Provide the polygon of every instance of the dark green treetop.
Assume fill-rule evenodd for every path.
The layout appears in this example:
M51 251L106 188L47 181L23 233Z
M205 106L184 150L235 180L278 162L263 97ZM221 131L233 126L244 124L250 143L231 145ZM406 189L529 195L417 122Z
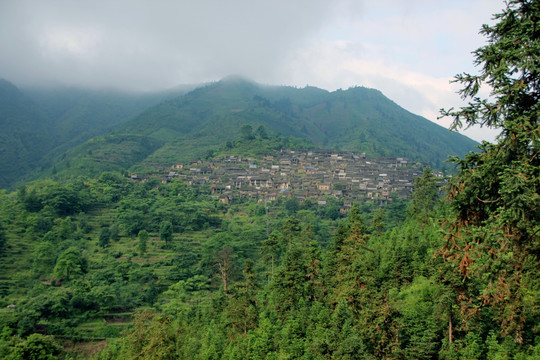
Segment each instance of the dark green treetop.
M502 129L495 144L484 142L480 147L481 152L468 154L464 159L454 159L459 171L451 183L449 196L454 210L444 254L455 262L457 268L471 284L471 292L467 298L471 314L477 313L482 306L492 305L504 334L513 335L516 342L523 342L528 324L538 318L538 306L531 296L539 288L537 273L539 266L540 202L539 189L540 161L539 120L540 110L540 2L535 0L514 0L506 2L508 7L494 17L498 21L494 26L484 25L480 32L487 37L487 44L474 52L475 63L481 71L477 75L463 74L457 76L455 81L462 84L461 96L470 102L466 106L441 112L454 118L453 128L476 125ZM489 89L489 97L482 98L479 91L485 88Z
M168 246L173 239L173 226L170 221L165 221L161 222L159 234L161 240L165 241L165 242Z
M414 183L414 192L411 197L411 204L409 208L411 215L418 218L426 225L429 221L429 215L433 208L437 199L438 194L436 180L432 173L431 167L426 167L421 177L416 177Z

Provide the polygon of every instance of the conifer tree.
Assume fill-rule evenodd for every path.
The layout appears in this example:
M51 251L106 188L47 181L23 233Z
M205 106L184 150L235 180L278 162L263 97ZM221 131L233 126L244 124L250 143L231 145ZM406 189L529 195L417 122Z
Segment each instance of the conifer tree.
M223 285L223 290L226 295L229 291L229 286L231 278L235 263L235 257L234 250L230 247L225 247L216 254L215 264L218 271L217 276L221 281Z
M370 228L373 232L373 233L377 235L381 235L385 227L385 212L383 208L379 208L375 213L371 222L371 224Z
M267 239L263 241L263 248L262 250L264 255L267 260L270 260L271 266L271 272L270 274L272 278L274 275L274 271L276 258L278 254L279 242L279 237L278 232L274 231L270 233Z
M306 289L308 300L313 301L319 301L323 299L324 292L323 285L323 278L321 256L321 252L317 242L311 241L308 246L306 250Z
M255 279L255 275L253 271L253 264L251 260L247 260L244 266L243 275L243 281L235 284L228 308L226 312L227 318L227 323L232 327L231 332L242 333L245 337L249 331L255 327L257 318L256 288Z
M354 265L362 263L364 252L369 249L366 246L368 238L366 226L357 203L351 207L347 220L347 227L343 235L336 231L335 242L339 247L336 252L335 274L333 274L335 285L334 291L336 297L333 301L338 302L343 299L349 304L354 307L362 298L361 294L366 290L366 284L360 282L360 278L363 274L357 272Z
M411 203L409 210L412 216L417 218L427 225L429 222L429 215L435 204L437 197L437 189L436 182L430 167L426 167L421 177L416 177L414 183L414 191L411 197Z
M284 316L290 311L296 309L300 300L304 298L305 294L306 267L304 251L298 246L294 246L286 252L284 256L283 262L273 279L272 285L274 293L275 308L279 315Z
M500 129L495 145L484 141L478 152L468 154L464 159L454 159L459 171L452 181L449 195L454 211L448 230L448 242L443 252L445 258L453 262L470 286L468 293L462 295L463 307L472 315L478 314L483 307L491 306L504 334L511 335L517 343L532 341L532 334L527 331L532 324L537 323L540 314L537 299L540 286L538 277L540 246L540 126L540 0L509 0L505 10L495 16L496 24L483 26L481 33L487 37L487 44L474 52L475 64L480 68L477 75L464 73L456 77L456 82L463 84L460 94L469 104L459 109L451 109L442 113L454 118L453 128L476 125ZM489 97L482 98L480 89L489 90Z

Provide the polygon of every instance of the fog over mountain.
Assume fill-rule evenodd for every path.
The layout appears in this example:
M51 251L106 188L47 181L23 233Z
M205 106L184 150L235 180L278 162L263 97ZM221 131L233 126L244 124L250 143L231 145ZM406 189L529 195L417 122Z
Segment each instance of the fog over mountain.
M445 167L443 163L449 155L463 155L474 148L475 142L405 110L376 90L360 87L331 92L315 87L264 86L237 76L231 76L220 81L203 85L183 95L189 88L160 93L146 93L142 94L80 90L75 88L59 89L19 89L5 80L0 81L0 120L3 131L0 146L0 188L7 188L23 180L62 173L69 177L95 175L110 170L124 171L135 166L147 169L156 165L167 166L178 161L193 161L219 150L228 141L233 141L238 135L241 127L248 124L255 128L262 126L272 134L308 141L304 147L337 148L365 153L369 156L403 156L415 161L426 162L439 169Z
M98 88L120 88L126 90L160 90L187 83L200 83L218 80L230 74L241 74L260 83L299 86L311 85L330 90L355 86L365 86L378 89L406 109L446 126L450 120L437 120L438 108L455 106L459 99L449 81L456 73L473 70L469 53L482 44L478 23L491 21L490 16L504 7L504 2L491 0L427 2L422 0L406 1L285 1L263 2L235 1L226 5L216 1L195 2L173 1L152 2L139 0L110 2L101 0L80 2L23 0L0 3L0 76L19 86L51 84ZM468 134L478 140L494 137L484 130Z

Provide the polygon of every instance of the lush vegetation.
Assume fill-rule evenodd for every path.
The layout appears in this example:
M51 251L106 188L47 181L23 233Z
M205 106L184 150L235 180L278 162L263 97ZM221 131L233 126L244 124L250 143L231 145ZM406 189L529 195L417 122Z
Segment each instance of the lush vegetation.
M54 165L66 156L66 152L90 138L106 133L116 126L129 120L148 107L183 94L193 87L184 87L165 92L149 93L125 93L109 90L100 91L71 88L29 88L19 89L5 80L0 80L0 122L2 129L0 136L0 188L9 188L23 179L27 179L45 171L45 175L50 175Z
M117 337L124 328L131 324L131 317L136 309L163 306L170 301L169 291L180 283L190 284L194 291L201 286L209 292L219 293L220 285L233 288L241 273L241 265L248 260L257 262L256 269L264 273L267 263L259 254L272 229L281 229L290 222L296 231L303 225L311 227L311 238L322 245L327 243L332 229L340 217L338 201L330 200L328 206L319 208L308 201L301 206L293 199L282 199L267 206L253 202L225 205L214 199L205 187L189 187L179 180L163 185L156 178L143 183L135 183L118 173L104 173L97 179L78 180L62 184L48 180L35 182L10 193L2 192L0 216L2 242L0 264L2 271L1 285L2 297L1 325L4 330L2 357L19 347L31 333L54 335L56 339L70 339L74 341L95 341ZM231 263L220 277L216 272L221 256ZM283 238L277 231L269 238ZM274 262L276 269L280 261L277 255ZM294 233L288 233L291 242Z
M46 123L33 104L20 93L16 87L4 80L0 80L0 123L2 130L0 134L0 188L6 188L25 174L38 167L42 154L51 150L53 146L50 141L51 134Z
M331 197L325 207L287 197L267 204L248 201L224 205L211 196L208 188L187 186L179 179L165 185L154 179L138 184L117 173L105 173L97 179L79 180L63 184L51 181L34 182L11 193L1 193L2 253L2 295L0 356L20 359L20 354L42 351L54 358L67 352L76 357L78 352L101 359L118 358L239 358L496 358L511 354L533 359L540 349L535 339L535 313L521 311L520 342L514 342L515 333L503 331L496 311L489 306L480 306L482 316L471 316L460 304L483 284L483 277L467 279L466 288L453 262L446 262L440 253L446 242L440 223L455 213L447 202L440 202L438 187L429 168L416 181L416 191L409 205L400 202L378 209L369 203L354 206L347 215L340 214L340 203Z
M513 0L497 18L497 24L482 28L489 43L475 52L476 63L481 66L479 75L458 75L468 106L444 113L455 118L455 126L478 124L502 129L497 144L483 143L477 152L453 160L457 168L447 187L440 187L427 166L415 182L415 190L409 202L395 202L378 209L371 203L355 204L345 216L338 200L329 198L325 206L284 196L270 203L239 199L232 203L221 203L205 185L187 186L180 178L164 184L151 176L146 182L133 182L121 172L104 172L98 177L81 177L67 181L38 180L11 192L0 191L0 358L13 359L99 358L103 359L540 359L539 203L540 165L539 98L540 1ZM254 146L271 149L292 140L266 133L265 127L240 126L241 137L214 150L226 154L247 151L260 156ZM489 85L490 97L482 100L478 95L484 83ZM148 139L159 140L150 134L140 134Z
M128 94L111 91L96 92L73 89L25 89L21 91L4 81L0 85L0 119L4 131L0 148L0 188L9 188L25 180L48 177L57 174L61 177L98 176L100 172L127 170L134 166L138 169L168 166L173 162L187 162L203 157L237 138L243 125L249 125L255 130L263 126L270 133L289 138L300 138L318 147L334 148L365 153L369 156L403 156L415 161L423 161L441 170L448 154L461 156L474 148L475 142L406 111L375 90L360 87L330 92L314 88L299 89L290 87L262 86L239 78L227 78L222 81L202 86L180 97L181 89L165 93Z
M170 164L173 158L184 161L203 156L206 152L235 139L244 124L256 129L263 125L269 133L281 135L287 137L304 138L318 147L336 148L365 153L369 156L403 156L415 161L423 161L441 170L449 154L462 156L467 152L474 149L475 142L456 133L452 133L429 121L406 111L375 90L357 87L342 91L328 92L320 89L261 86L241 79L232 78L223 80L197 89L179 98L169 101L147 110L138 117L118 128L111 136L122 137L129 135L146 136L163 142L163 146L145 159L143 164ZM74 153L67 156L73 160L78 156Z

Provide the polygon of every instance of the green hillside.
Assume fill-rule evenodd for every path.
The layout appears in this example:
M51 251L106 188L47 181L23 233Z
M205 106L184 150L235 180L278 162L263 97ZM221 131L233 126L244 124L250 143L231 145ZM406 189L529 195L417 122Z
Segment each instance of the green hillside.
M0 125L2 129L0 136L0 188L8 188L42 169L51 169L58 160L65 156L65 152L91 138L102 134L131 119L148 107L183 94L194 86L188 85L162 92L146 93L132 93L109 90L89 90L74 88L48 87L34 88L19 88L5 80L0 80Z
M330 92L314 88L268 87L231 77L152 107L109 132L87 140L59 157L40 179L0 192L0 359L144 360L148 359L241 360L340 360L351 359L540 360L540 115L538 63L540 56L540 1L508 1L505 11L492 17L499 22L482 28L487 44L473 52L479 73L457 75L466 106L442 111L454 120L453 127L484 126L501 130L496 143L484 143L462 157L451 157L455 170L450 177L421 163L389 157L374 159L346 151L306 148L320 146L366 151L368 155L395 154L435 164L445 156L470 150L474 144L400 108L377 91L361 88ZM38 167L59 135L49 117L13 85L0 81L1 160L15 173ZM138 175L140 171L203 155L204 161L177 163L163 171Z
M376 90L360 88L331 92L311 87L300 89L289 87L263 86L238 78L227 79L198 88L185 95L149 108L133 119L118 127L106 137L97 138L68 153L66 161L80 168L89 166L97 171L110 169L110 158L94 156L105 147L111 152L108 144L112 142L120 143L127 137L138 137L153 146L139 152L149 154L140 165L141 157L127 157L120 161L127 168L134 165L151 166L169 166L172 162L195 160L221 148L228 142L238 137L242 126L248 124L254 129L263 126L269 133L289 137L302 138L312 143L314 147L338 148L342 150L364 152L369 156L400 156L430 164L436 168L441 168L449 155L462 155L473 149L476 143L466 137L448 130L401 108ZM62 176L72 176L77 173L61 163L56 166L62 170ZM89 152L93 154L94 165L81 164L79 160L86 157ZM116 147L117 157L123 157L124 150Z
M114 90L94 90L78 88L49 87L33 88L23 88L22 92L34 103L39 112L48 119L51 119L52 130L57 134L57 143L62 144L66 143L72 146L99 134L131 119L147 108L168 99L178 97L190 90L195 86L187 85L167 91L146 93L125 92Z
M128 93L109 90L104 91L63 88L31 88L20 90L5 80L1 83L0 118L3 130L0 148L0 188L7 188L28 179L52 175L63 177L75 177L81 175L97 175L103 171L114 170L123 171L135 166L139 171L169 165L173 162L195 160L223 150L227 142L238 138L242 126L248 124L255 130L261 126L271 135L305 140L309 146L364 152L369 156L400 156L427 163L440 170L449 155L462 155L475 148L475 142L461 135L449 131L425 119L403 109L376 90L359 87L331 92L312 87L300 88L281 86L263 86L238 77L231 77L200 87L184 95L192 86L185 86L159 93ZM284 139L278 139L269 147L273 148Z
M46 120L39 112L31 101L12 84L0 79L0 188L5 188L22 176L40 165L43 155L52 149L55 140Z

